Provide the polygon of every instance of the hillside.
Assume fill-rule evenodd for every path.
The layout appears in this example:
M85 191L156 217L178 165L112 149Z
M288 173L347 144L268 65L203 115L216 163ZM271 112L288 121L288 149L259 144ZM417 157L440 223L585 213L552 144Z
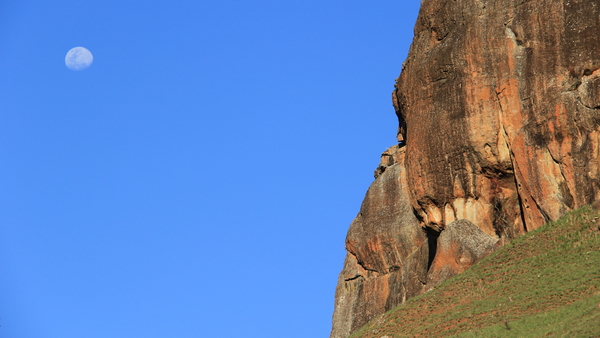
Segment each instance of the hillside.
M589 207L584 207L567 214L561 218L514 240L464 272L444 282L425 294L414 298L373 320L355 333L351 338L446 337L600 337L600 212Z

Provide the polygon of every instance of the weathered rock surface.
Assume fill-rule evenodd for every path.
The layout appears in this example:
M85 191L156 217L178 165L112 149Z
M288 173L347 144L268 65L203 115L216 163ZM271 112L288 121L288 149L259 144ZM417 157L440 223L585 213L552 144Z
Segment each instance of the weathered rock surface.
M336 299L332 337L347 337L351 332L360 327L375 316L390 309L404 300L421 293L426 281L429 256L427 237L414 214L409 199L409 193L406 187L406 173L404 169L405 149L394 146L386 151L382 156L382 162L376 172L378 178L369 188L358 215L351 225L346 240L347 254L343 270L340 274L336 294Z
M382 162L375 173L377 178L369 190L359 214L350 228L346 242L348 255L338 283L332 337L345 337L371 318L465 269L491 250L517 236L558 218L568 211L600 200L600 0L424 0L415 28L415 37L392 96L399 122L398 140L407 146L390 148L382 157Z

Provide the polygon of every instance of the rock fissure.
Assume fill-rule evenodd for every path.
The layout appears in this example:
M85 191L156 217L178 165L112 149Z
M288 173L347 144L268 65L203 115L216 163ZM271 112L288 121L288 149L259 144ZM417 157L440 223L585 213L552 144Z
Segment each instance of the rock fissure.
M425 269L429 272L432 264L435 259L436 253L437 253L437 249L438 239L441 234L443 230L436 230L426 226L425 230L427 238L428 244L428 258L427 269Z
M500 125L501 131L500 135L501 135L508 152L508 156L510 160L513 178L513 182L516 192L518 211L519 216L517 217L520 219L522 226L522 232L528 232L526 217L526 207L522 195L523 194L517 173L515 156L512 149L513 149L511 142L509 139L508 134L504 122L504 111L500 96L504 92L507 87L503 87L499 92L496 92L496 99L499 107L498 112L498 117Z
M348 254L352 255L356 261L356 262L360 267L360 268L366 272L371 272L376 274L380 274L381 272L373 268L368 267L365 262L364 260L360 259L359 255L351 250L347 249Z
M546 223L552 220L540 205L536 199L532 196L530 196L531 200L533 201L536 206L538 210L541 214L544 220L544 223Z
M518 204L519 208L519 216L522 223L523 229L524 232L528 232L529 230L527 226L526 216L526 212L524 202L522 197L520 193L517 193ZM515 178L515 184L517 184L517 180Z
M527 223L526 216L528 212L527 209L529 208L527 204L527 200L524 196L523 187L521 183L519 182L519 178L517 174L516 164L515 160L514 155L511 150L510 157L513 168L515 172L514 177L514 183L516 190L518 200L519 212L524 232L528 232L530 230Z
M549 147L547 145L546 149L548 152L550 156L554 162L554 163L558 165L562 165L563 163L563 161L556 158ZM563 177L564 179L564 175L563 173ZM565 179L566 181L566 178Z
M347 282L351 281L361 278L365 279L364 278L364 276L359 274L358 274L354 276L349 278L344 279L345 282Z

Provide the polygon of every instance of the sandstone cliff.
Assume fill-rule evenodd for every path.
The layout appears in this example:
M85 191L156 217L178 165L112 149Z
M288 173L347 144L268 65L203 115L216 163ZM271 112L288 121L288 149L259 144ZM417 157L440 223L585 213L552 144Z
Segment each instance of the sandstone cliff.
M558 218L568 211L600 200L600 0L424 0L416 23L413 43L391 96L399 121L398 144L386 151L358 215L351 225L346 239L347 257L337 285L332 338L346 337L373 317L432 287L469 266L510 239Z

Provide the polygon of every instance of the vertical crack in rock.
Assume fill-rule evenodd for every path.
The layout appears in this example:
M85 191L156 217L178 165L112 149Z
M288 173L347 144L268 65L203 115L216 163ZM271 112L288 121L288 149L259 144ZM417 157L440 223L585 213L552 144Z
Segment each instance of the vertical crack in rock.
M508 149L511 166L513 173L513 177L514 185L516 189L518 199L519 213L520 213L519 217L521 220L524 232L528 232L525 216L524 208L521 185L519 182L519 178L517 172L517 166L515 162L514 154L512 150L513 148L509 139L507 131L503 121L504 121L503 110L502 101L501 103L500 96L504 92L504 87L500 92L496 92L496 100L498 104L498 120L500 125L501 131L501 135L505 145Z
M428 227L425 228L428 242L428 248L429 252L428 254L427 271L429 271L434 260L437 252L437 248L438 238L439 238L442 231L438 231ZM425 283L422 284L426 284L426 281Z

